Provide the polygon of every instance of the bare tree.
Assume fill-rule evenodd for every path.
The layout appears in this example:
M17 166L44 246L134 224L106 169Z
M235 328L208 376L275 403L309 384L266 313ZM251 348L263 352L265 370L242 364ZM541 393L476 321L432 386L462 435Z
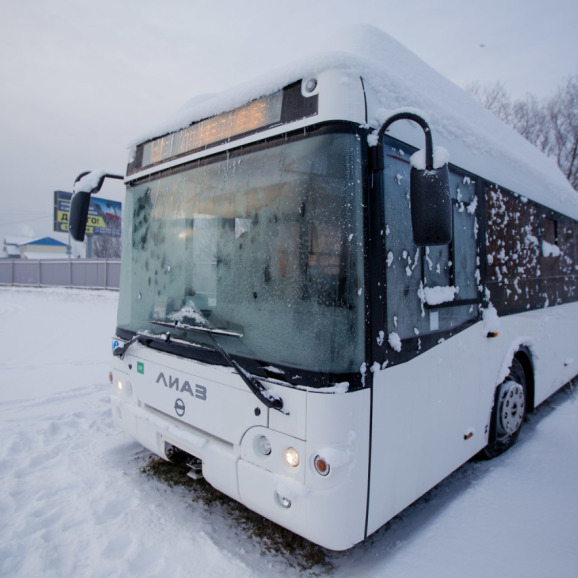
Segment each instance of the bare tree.
M498 82L483 85L478 82L474 82L467 86L466 90L497 117L505 123L510 124L512 104L511 100L505 88L502 83Z
M93 237L93 256L96 258L103 258L116 259L121 257L121 239L119 236L103 235Z
M549 101L547 109L549 115L553 140L550 153L556 157L559 166L574 188L578 190L578 75L569 78L565 85L561 86L555 96Z
M574 188L578 191L578 76L573 76L562 86L552 98L541 101L532 95L527 95L524 99L512 100L502 84L498 82L486 85L475 83L468 86L466 90L494 114L542 151L556 159L560 168Z
M548 154L551 146L551 132L550 121L547 106L532 95L528 95L523 99L514 101L511 108L512 109L510 124L518 133L529 141L542 151Z

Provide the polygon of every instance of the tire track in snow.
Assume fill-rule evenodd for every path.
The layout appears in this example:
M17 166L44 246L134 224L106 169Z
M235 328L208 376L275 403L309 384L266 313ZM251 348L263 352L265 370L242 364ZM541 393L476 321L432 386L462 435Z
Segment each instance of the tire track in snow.
M0 478L3 482L0 497L0 576L140 576L191 576L191 568L182 564L195 551L195 566L203 576L254 576L254 571L234 556L219 552L220 547L206 532L206 521L201 504L193 505L181 494L143 477L133 459L147 453L140 445L128 440L112 423L109 398L103 391L103 386L95 385L40 399L7 402L0 405L0 434L5 442L0 447Z
M0 561L0 574L45 575L52 570L61 575L83 575L81 562L75 553L69 551L68 543L75 543L75 551L90 547L88 543L92 538L79 537L76 533L90 521L90 525L100 526L117 521L137 505L136 498L109 492L106 486L107 449L118 442L118 432L114 431L108 401L97 388L79 388L75 391L27 403L17 402L3 404L1 414L10 413L10 420L2 419L5 443L0 450L0 476L3 480L3 491L0 497ZM37 410L42 409L42 418Z

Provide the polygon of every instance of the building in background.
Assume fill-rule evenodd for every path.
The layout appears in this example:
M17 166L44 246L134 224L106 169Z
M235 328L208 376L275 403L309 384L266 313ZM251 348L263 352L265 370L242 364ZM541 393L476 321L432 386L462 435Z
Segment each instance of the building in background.
M68 257L70 250L70 246L55 239L50 237L43 237L43 238L23 243L18 246L19 254L19 258L24 259L60 259Z
M34 240L33 237L23 236L5 236L2 246L2 251L0 254L0 258L7 259L18 259L21 257L19 247L24 244L25 244Z

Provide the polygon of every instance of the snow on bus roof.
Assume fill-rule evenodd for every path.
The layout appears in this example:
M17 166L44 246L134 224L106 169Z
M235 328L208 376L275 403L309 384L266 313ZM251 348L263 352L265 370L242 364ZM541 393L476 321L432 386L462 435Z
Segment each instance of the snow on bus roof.
M379 29L364 25L356 25L335 36L326 46L323 51L217 94L203 95L193 98L164 123L135 141L132 145L184 128L194 122L240 106L256 98L270 94L297 80L317 75L325 70L338 68L362 76L367 93L369 126L378 127L394 110L411 108L421 110L432 129L435 144L445 147L450 153L452 163L558 211L578 219L578 196L559 169L554 159L547 157L512 129L503 123L463 90L433 69L401 44ZM393 126L389 133L404 140L407 133ZM422 142L409 142L422 147Z

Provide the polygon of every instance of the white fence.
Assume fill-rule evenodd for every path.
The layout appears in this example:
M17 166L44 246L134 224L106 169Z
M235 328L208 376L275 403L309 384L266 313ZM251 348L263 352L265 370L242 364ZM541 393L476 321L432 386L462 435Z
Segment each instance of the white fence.
M39 287L60 286L97 289L109 289L118 290L120 278L120 260L86 260L82 259L42 260L34 260L22 259L20 260L0 260L0 285L34 286Z

